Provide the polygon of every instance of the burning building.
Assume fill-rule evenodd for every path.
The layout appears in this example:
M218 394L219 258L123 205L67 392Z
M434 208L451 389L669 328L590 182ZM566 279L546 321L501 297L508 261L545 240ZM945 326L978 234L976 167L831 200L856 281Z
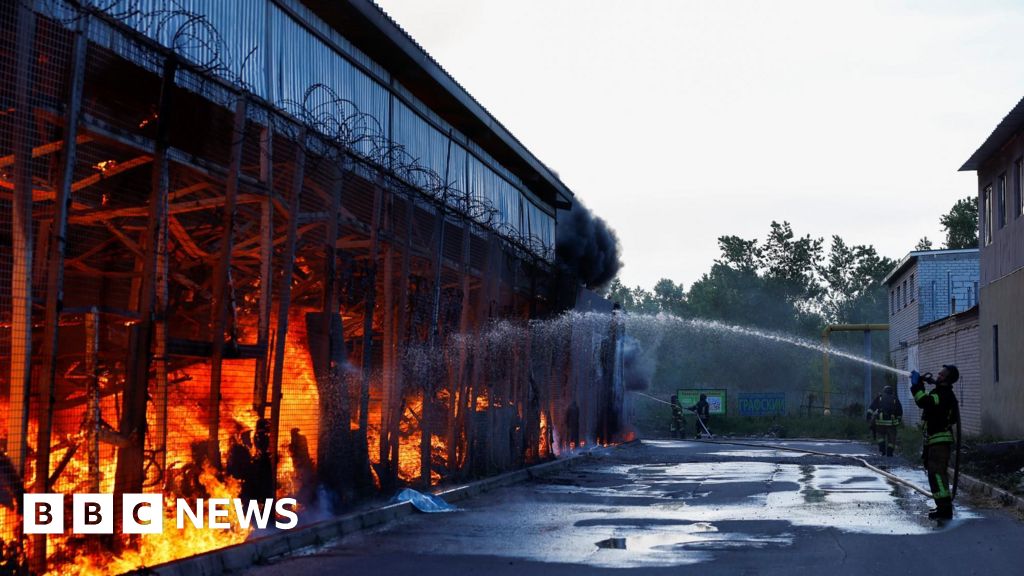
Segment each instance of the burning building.
M621 396L619 327L612 313L539 323L565 310L555 258L556 213L574 205L572 193L377 7L367 0L85 1L0 2L0 268L0 535L4 565L27 563L40 572L116 572L158 563L238 542L250 536L245 530L187 532L132 539L21 535L21 493L160 492L167 496L296 497L303 506L336 511L365 496L500 471L552 456L557 451L614 438Z

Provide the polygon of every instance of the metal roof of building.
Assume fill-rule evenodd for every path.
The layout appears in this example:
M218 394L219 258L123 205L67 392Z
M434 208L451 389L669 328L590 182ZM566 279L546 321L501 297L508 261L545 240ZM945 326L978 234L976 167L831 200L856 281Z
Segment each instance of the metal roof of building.
M510 169L518 173L525 183L537 192L543 189L549 194L538 194L562 208L567 208L574 195L555 173L527 149L523 144L474 98L396 22L380 7L371 0L300 0L328 23L340 31L361 50L380 63L401 83L438 114L472 139Z
M997 126L992 133L985 141L961 167L958 171L975 171L981 168L982 164L1002 148L1007 141L1024 127L1024 98L1022 98Z

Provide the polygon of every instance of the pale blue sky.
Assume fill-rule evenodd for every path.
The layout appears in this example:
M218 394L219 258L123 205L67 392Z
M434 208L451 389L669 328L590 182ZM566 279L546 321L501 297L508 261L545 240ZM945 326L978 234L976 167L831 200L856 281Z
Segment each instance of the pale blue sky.
M797 233L873 244L885 255L899 259L924 235L941 244L939 217L959 198L976 192L975 174L956 171L1024 94L1024 2L721 1L557 0L379 0L379 4L479 101L619 233L626 265L619 276L629 285L652 286L662 276L691 285L718 257L717 236L763 237L772 220L789 220Z

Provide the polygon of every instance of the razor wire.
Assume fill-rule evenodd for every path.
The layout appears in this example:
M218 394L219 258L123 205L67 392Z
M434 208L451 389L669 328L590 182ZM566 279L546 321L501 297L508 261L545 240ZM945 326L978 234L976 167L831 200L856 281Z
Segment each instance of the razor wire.
M475 223L509 241L516 252L532 259L546 260L553 255L553 247L539 237L500 219L500 212L491 200L460 189L407 151L404 145L389 138L376 117L360 110L355 103L338 95L332 87L319 82L306 88L301 100L285 99L269 104L266 123L284 137L296 142L303 126L314 137L306 140L312 161L341 161L347 157L366 164L379 173L392 189L413 189L442 213ZM157 43L165 49L143 51L137 55L148 59L146 65L158 70L166 57L175 57L191 82L187 88L229 107L234 97L262 101L246 81L244 73L259 48L254 46L239 58L234 58L224 37L208 17L187 9L179 0L170 0L157 9L146 8L142 0L86 0L77 4L62 0L18 1L68 27L76 26L80 19L94 17ZM210 83L227 85L232 94L215 97L215 88Z

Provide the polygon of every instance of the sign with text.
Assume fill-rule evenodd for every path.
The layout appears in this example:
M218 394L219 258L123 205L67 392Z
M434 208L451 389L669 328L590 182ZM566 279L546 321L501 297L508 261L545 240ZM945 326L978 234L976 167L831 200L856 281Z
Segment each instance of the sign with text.
M782 415L786 415L786 400L785 393L739 393L738 399L739 412L741 416L759 416Z
M677 394L680 404L684 410L694 406L699 400L700 394L705 394L709 407L709 413L712 415L722 415L726 414L727 402L727 391L723 389L678 389Z

